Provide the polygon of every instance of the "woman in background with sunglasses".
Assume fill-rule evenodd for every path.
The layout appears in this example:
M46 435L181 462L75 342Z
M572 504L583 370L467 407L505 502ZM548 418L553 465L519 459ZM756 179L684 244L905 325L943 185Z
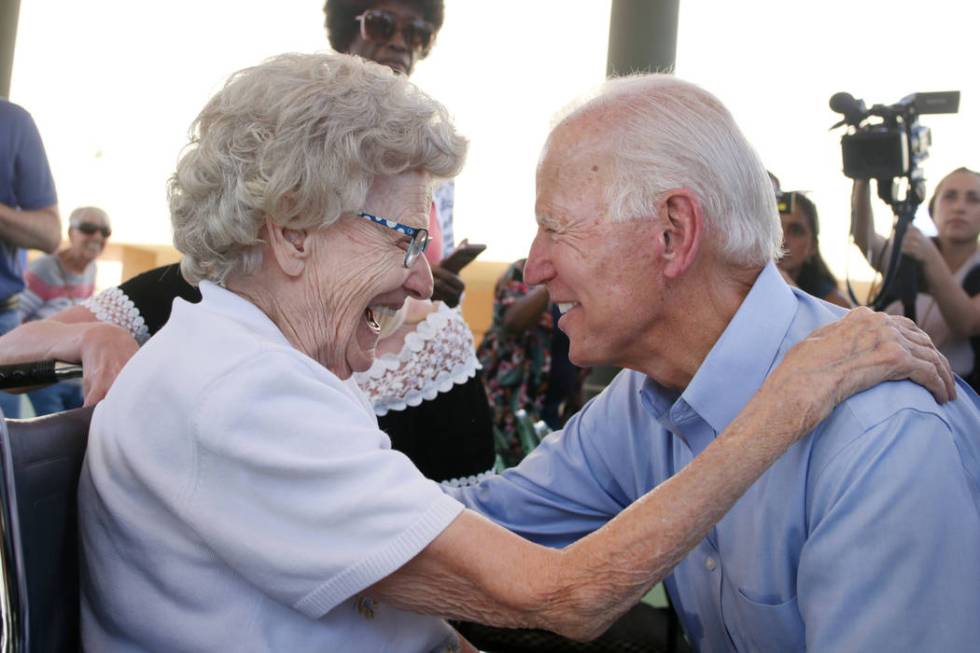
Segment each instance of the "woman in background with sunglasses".
M26 287L19 299L18 308L22 322L44 319L85 300L93 295L96 270L95 261L104 249L111 232L109 218L103 210L95 207L82 207L74 210L69 217L68 246L53 254L44 255L30 262L25 277ZM39 416L78 407L83 404L82 385L76 381L66 381L28 393L35 412Z
M325 24L331 46L338 52L356 55L368 60L385 65L402 74L410 76L416 63L427 56L443 23L444 5L442 0L327 0L324 6Z

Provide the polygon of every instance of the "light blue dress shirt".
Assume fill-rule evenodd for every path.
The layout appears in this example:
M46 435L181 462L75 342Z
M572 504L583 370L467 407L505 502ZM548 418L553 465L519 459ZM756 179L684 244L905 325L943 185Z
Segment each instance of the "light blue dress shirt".
M925 390L909 382L889 382L844 401L812 434L791 447L746 493L665 582L691 642L701 651L980 651L980 398L962 381L955 401L939 407ZM790 347L817 327L838 318L843 311L787 286L772 263L765 270L683 394L671 393L640 373L625 370L559 432L551 436L518 467L475 487L453 493L470 507L533 541L559 548L595 530L636 499L683 468L733 420Z

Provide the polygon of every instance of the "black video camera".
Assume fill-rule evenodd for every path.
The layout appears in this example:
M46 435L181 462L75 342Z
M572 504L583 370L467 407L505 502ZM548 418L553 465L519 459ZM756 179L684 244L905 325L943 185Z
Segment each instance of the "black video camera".
M844 173L848 178L888 180L900 177L916 180L921 178L920 164L927 158L931 140L930 129L918 124L918 116L924 114L957 113L960 95L959 91L912 94L892 105L874 105L868 110L863 102L846 93L837 93L830 100L831 109L845 116L834 128L846 124L852 129L841 138ZM872 117L881 119L871 122Z

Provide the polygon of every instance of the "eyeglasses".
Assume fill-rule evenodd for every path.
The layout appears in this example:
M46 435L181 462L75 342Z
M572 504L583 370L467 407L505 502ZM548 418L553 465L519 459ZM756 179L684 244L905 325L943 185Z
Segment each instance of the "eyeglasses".
M399 16L389 11L378 9L370 9L359 15L354 19L360 22L360 32L363 39L383 43L389 42L395 34L396 26L400 29L403 40L409 47L425 56L431 48L435 35L435 27L427 21L418 18L401 20Z
M405 254L404 261L404 267L410 268L419 255L425 252L429 243L429 234L427 229L423 228L413 228L403 224L364 212L358 212L357 215L367 219L377 224L396 231L411 238L411 240Z
M101 232L103 238L109 238L111 231L110 227L93 223L84 222L71 226L85 235L93 235L98 232Z

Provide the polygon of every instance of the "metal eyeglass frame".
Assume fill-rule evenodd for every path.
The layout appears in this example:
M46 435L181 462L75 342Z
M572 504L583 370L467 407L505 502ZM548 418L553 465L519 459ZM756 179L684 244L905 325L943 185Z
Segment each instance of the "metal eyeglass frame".
M374 223L393 230L411 238L411 241L405 254L404 261L404 266L409 269L421 253L425 252L429 243L429 233L427 228L413 228L386 218L361 211L356 214L360 217L366 218Z

